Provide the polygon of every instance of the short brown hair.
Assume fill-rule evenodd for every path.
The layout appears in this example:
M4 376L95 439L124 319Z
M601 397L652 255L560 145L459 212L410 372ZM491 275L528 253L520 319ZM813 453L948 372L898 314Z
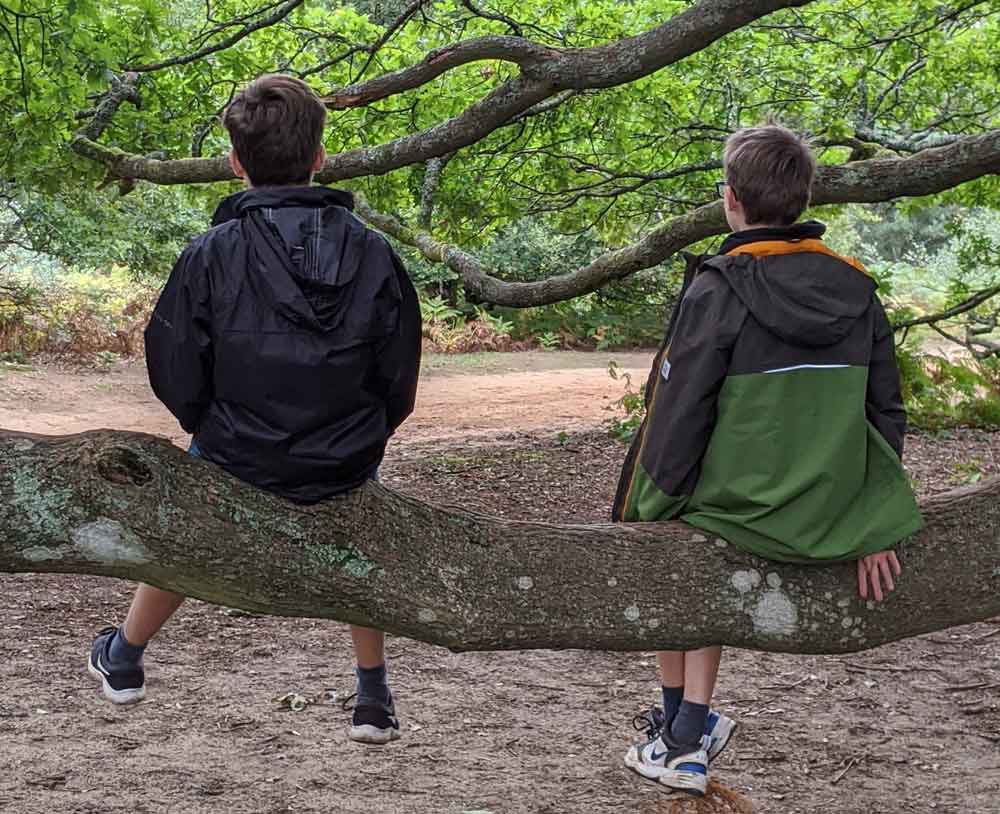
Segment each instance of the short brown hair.
M225 111L223 119L236 155L254 186L285 185L308 182L316 156L321 146L326 109L314 91L304 82L288 75L268 74L257 78L236 95Z
M748 224L789 225L795 222L809 205L811 189L816 167L816 160L806 140L790 130L776 123L769 123L758 127L742 129L731 135L725 145L723 160L726 182L744 208Z

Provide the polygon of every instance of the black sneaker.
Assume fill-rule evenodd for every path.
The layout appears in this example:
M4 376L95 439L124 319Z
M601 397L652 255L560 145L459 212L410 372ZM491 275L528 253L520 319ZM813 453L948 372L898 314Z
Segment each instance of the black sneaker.
M108 654L110 643L117 632L117 627L107 627L99 632L94 640L87 665L88 671L102 682L103 695L112 703L122 705L135 703L145 698L144 671L141 663L113 663Z
M388 704L365 698L359 699L353 708L352 723L349 733L349 738L355 742L382 745L400 738L400 729L393 702L390 696Z

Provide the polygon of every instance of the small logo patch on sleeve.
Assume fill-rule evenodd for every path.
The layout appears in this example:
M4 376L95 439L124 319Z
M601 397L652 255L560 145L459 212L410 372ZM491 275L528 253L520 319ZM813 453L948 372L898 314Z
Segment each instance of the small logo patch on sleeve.
M664 381L668 381L670 376L671 366L669 360L665 357L661 366L661 375Z

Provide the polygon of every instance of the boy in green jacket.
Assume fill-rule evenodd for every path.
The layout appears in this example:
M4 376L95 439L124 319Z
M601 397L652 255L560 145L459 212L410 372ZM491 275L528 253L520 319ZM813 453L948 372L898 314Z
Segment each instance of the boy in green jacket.
M857 560L860 596L881 601L901 569L892 548L923 525L901 461L906 426L892 332L874 282L857 261L837 255L821 241L826 227L815 221L795 223L808 206L816 162L806 142L784 127L770 125L738 131L728 139L724 153L725 181L719 184L731 232L717 256L692 258L684 290L647 384L647 416L625 463L613 513L616 521L639 522L679 519L761 557L784 562L818 563ZM694 651L659 653L664 709L649 714L649 742L629 749L625 763L643 776L693 794L705 793L709 762L726 746L736 723L709 708L722 652L719 646Z

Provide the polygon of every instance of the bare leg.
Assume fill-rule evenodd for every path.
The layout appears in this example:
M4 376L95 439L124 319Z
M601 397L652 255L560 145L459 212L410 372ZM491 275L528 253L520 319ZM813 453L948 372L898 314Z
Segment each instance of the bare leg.
M185 597L147 585L141 584L137 590L124 625L124 636L128 643L138 646L146 645L183 603Z
M350 626L351 634L356 658L358 666L363 669L372 669L382 666L385 662L385 650L384 645L385 635L382 631L358 626Z
M710 705L716 682L723 649L719 646L713 646L685 653L683 658L684 668L684 700L699 704Z
M662 686L676 688L685 686L685 653L681 651L661 651L658 655L659 668Z

